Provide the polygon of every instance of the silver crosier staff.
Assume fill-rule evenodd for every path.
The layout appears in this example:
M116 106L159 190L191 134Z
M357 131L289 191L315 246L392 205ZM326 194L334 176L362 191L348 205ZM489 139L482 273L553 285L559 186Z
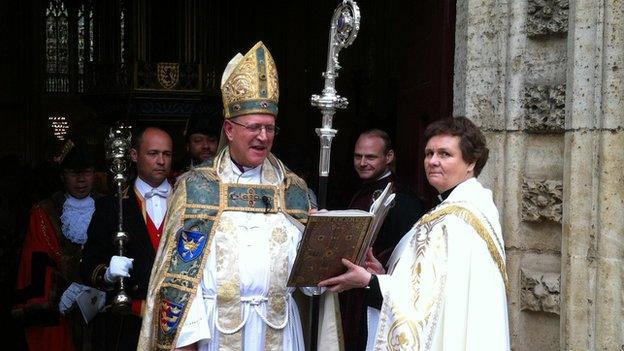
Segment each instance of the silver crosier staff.
M343 0L335 10L331 19L326 71L321 74L324 78L324 88L321 95L311 95L311 105L320 109L322 114L322 127L315 130L320 139L319 176L318 203L319 209L326 208L328 176L329 177L332 138L336 135L337 130L332 128L332 120L337 108L344 109L349 105L347 99L338 95L335 86L335 82L338 75L338 71L341 67L338 61L338 55L340 50L351 45L355 39L359 30L360 22L360 13L359 8L355 1L349 0ZM310 300L310 336L307 350L317 351L319 312L319 301L320 289L317 288Z
M116 125L110 128L108 136L105 143L106 149L106 158L109 164L109 170L113 176L113 181L116 186L118 205L118 225L117 232L113 235L113 240L117 248L119 256L124 256L125 250L125 245L129 238L123 227L123 208L122 204L123 198L123 193L127 183L129 160L129 152L131 145L131 136L130 129L121 123L117 123ZM123 315L129 313L131 308L131 299L125 291L125 279L120 277L117 288L117 293L112 302L112 309L114 313Z

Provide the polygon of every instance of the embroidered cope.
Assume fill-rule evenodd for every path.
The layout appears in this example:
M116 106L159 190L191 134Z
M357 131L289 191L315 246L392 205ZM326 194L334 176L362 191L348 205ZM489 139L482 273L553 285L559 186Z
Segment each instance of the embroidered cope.
M492 200L491 191L484 188L474 177L458 185L441 204L423 216L398 244L388 263L389 275L378 275L380 288L384 299L381 311L369 308L369 340L366 350L509 350L509 339L506 294L507 277L505 267L505 256L498 212Z

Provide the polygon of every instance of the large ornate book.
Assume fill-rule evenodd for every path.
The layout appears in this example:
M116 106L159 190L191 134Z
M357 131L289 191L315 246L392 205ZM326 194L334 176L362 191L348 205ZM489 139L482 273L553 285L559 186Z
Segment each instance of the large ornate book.
M352 210L321 211L310 215L295 259L287 285L292 287L315 286L322 280L344 273L346 269L340 259L345 258L357 264L362 264L364 260L368 249L374 240L389 209L393 203L394 195L391 191L391 183L386 188L374 202L370 211Z

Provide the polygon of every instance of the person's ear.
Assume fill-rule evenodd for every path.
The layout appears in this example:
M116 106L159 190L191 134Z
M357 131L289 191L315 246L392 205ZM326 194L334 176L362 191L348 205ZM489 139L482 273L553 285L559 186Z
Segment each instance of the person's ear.
M469 164L467 172L470 173L474 174L474 170L476 163L477 162L472 162L474 163Z
M223 129L227 138L229 142L233 141L233 124L229 121L225 120L223 125Z
M394 152L392 149L388 151L385 157L386 159L386 165L391 165L394 160L395 154L394 156Z
M136 163L138 159L138 154L136 149L132 148L130 150L130 156L132 161Z

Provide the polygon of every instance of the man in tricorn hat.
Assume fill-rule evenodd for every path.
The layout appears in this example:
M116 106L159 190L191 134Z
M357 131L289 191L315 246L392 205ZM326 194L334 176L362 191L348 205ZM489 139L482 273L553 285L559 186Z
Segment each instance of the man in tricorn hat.
M221 86L224 108L224 120L219 151L213 160L184 174L178 181L171 200L164 236L151 276L147 306L138 349L145 350L181 348L191 350L304 350L299 313L292 295L293 289L285 286L302 232L293 222L306 223L309 204L305 182L286 168L270 151L278 128L275 123L278 110L278 76L272 56L262 42L258 42L246 55L237 54L226 67Z
M80 281L78 269L83 246L87 239L87 230L95 207L92 192L94 181L94 159L87 146L77 141L67 140L55 160L59 165L63 189L33 206L22 251L17 283L16 304L12 311L14 319L26 326L26 339L30 350L89 350L87 333L89 329L85 326L79 311L70 309L75 302L75 296L63 295L62 312L65 316L59 314L59 300L64 291L71 283ZM82 285L71 284L81 290L87 288Z

